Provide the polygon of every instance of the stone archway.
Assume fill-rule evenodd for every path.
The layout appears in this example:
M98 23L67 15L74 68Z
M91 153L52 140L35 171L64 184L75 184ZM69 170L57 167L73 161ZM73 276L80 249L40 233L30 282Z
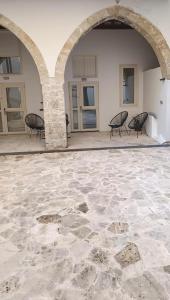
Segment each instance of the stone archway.
M132 10L128 8L117 5L101 10L88 18L82 23L79 26L72 34L65 44L60 53L57 60L56 67L55 71L56 79L62 81L64 80L64 72L67 60L72 49L76 45L80 38L88 32L92 30L95 26L100 24L106 21L111 19L115 19L119 20L128 24L132 27L144 37L148 42L151 46L155 53L158 59L161 69L162 73L162 77L167 78L165 79L170 79L170 49L165 39L159 29L148 20L141 15Z
M45 134L47 137L47 141L50 134L50 125L49 106L48 106L50 94L49 89L49 80L48 71L43 57L40 51L36 45L28 35L20 28L13 22L6 17L2 15L0 15L0 25L4 27L10 31L12 33L20 40L27 49L31 55L34 61L37 68L39 74L40 82L42 88L43 102L44 113L45 129Z
M51 127L49 142L49 148L52 149L56 148L58 145L64 147L67 145L66 131L65 126L65 115L64 92L63 88L64 82L64 75L66 63L72 49L78 42L80 38L88 32L92 30L95 26L107 20L114 19L119 20L128 24L132 27L138 32L146 39L153 49L158 59L161 69L163 78L170 79L170 49L165 39L159 29L148 20L141 15L137 13L133 10L128 8L117 5L107 8L101 10L89 17L82 23L77 27L73 33L66 42L61 51L59 55L57 60L55 72L55 76L56 82L52 82L51 86L55 92L55 98L51 99L50 103L50 107L58 107L55 111L51 111L52 115L49 117L54 120L55 124ZM56 131L58 127L58 132Z
M43 82L47 80L48 76L48 71L45 63L41 53L40 52L40 51L30 37L20 28L13 22L6 17L0 14L0 25L6 28L7 29L17 37L24 45L27 49L31 55L37 67L39 73L40 79L40 81L43 85Z

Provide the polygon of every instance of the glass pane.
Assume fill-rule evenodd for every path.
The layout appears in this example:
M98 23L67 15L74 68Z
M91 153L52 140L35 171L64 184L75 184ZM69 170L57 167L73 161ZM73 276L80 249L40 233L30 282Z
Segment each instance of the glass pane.
M123 104L134 104L134 68L124 68L123 71Z
M8 73L7 66L7 58L3 57L0 57L0 73L3 74L7 74Z
M24 114L21 112L7 112L7 119L8 131L11 132L21 132L25 131L25 127L24 120L23 121Z
M11 88L6 88L7 102L7 107L10 108L20 108L21 106L21 93L20 88L16 87L9 87Z
M83 89L83 96L84 106L94 106L95 104L94 90L94 86L84 86Z
M0 132L4 131L3 130L2 125L2 116L0 112Z
M11 57L10 60L11 58L12 73L15 74L19 74L20 72L20 65L21 65L20 61L20 57Z
M0 57L0 73L3 74L19 74L20 72L20 65L21 67L20 57Z
M96 110L83 110L82 115L83 113L83 128L85 129L89 129L96 128Z
M73 127L76 131L78 128L78 111L74 110L76 111L73 111Z
M74 85L72 87L72 106L73 108L77 108L77 87L78 86Z

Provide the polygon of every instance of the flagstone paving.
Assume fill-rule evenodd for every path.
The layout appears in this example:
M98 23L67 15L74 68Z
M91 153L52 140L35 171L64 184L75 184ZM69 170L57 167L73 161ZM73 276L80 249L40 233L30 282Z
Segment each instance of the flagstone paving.
M170 148L154 148L150 149L118 150L46 154L21 156L0 156L0 299L5 300L133 300L166 300L170 299Z

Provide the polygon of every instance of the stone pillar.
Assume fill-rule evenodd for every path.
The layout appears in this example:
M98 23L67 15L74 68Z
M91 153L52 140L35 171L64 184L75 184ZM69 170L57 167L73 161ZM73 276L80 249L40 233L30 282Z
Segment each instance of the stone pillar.
M56 81L56 78L49 78L44 82L42 84L43 101L44 109L45 133L46 145L46 149L49 150L53 150L67 147L66 121L65 120L65 108L64 97L63 82L61 81Z

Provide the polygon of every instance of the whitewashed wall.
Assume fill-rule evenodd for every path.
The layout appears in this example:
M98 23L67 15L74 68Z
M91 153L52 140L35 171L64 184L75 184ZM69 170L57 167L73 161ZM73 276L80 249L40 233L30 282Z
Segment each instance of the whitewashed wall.
M144 72L144 110L150 112L154 113L157 117L157 119L152 121L154 122L153 123L148 120L147 128L148 134L157 139L160 143L170 140L170 117L169 119L170 111L170 81L166 80L164 81L160 81L161 75L160 67L156 69ZM152 126L153 125L153 128L151 128ZM150 128L148 127L151 126ZM156 135L155 133L156 130Z
M40 103L42 100L41 87L40 83L39 76L36 66L32 58L27 50L19 40L12 34L10 32L1 30L0 33L0 56L21 56L21 74L17 75L10 75L4 76L0 74L0 83L17 82L21 82L25 84L26 104L27 113L32 112L43 116L43 112L40 112L40 108L44 107ZM10 77L7 81L2 77Z
M72 56L77 54L90 55L97 55L97 78L92 80L99 82L99 130L104 131L109 130L108 124L114 115L123 110L128 110L129 114L129 117L133 116L143 111L143 71L153 68L158 66L158 61L153 51L143 37L133 30L96 30L89 33L81 39L72 52L66 66L65 77L65 96L67 111L68 113L70 111L68 90L68 82L74 80L75 80L72 75ZM137 105L132 107L124 106L120 106L119 85L119 64L138 64L138 81L139 83Z
M51 77L54 76L55 64L60 51L67 40L74 30L87 18L101 9L111 6L115 4L115 0L64 0L60 1L48 0L31 0L27 1L19 0L0 0L0 13L4 15L14 22L30 36L40 50L46 62ZM170 5L168 0L121 0L120 4L133 9L138 13L142 14L146 18L152 22L163 34L170 46L169 14L170 16Z

